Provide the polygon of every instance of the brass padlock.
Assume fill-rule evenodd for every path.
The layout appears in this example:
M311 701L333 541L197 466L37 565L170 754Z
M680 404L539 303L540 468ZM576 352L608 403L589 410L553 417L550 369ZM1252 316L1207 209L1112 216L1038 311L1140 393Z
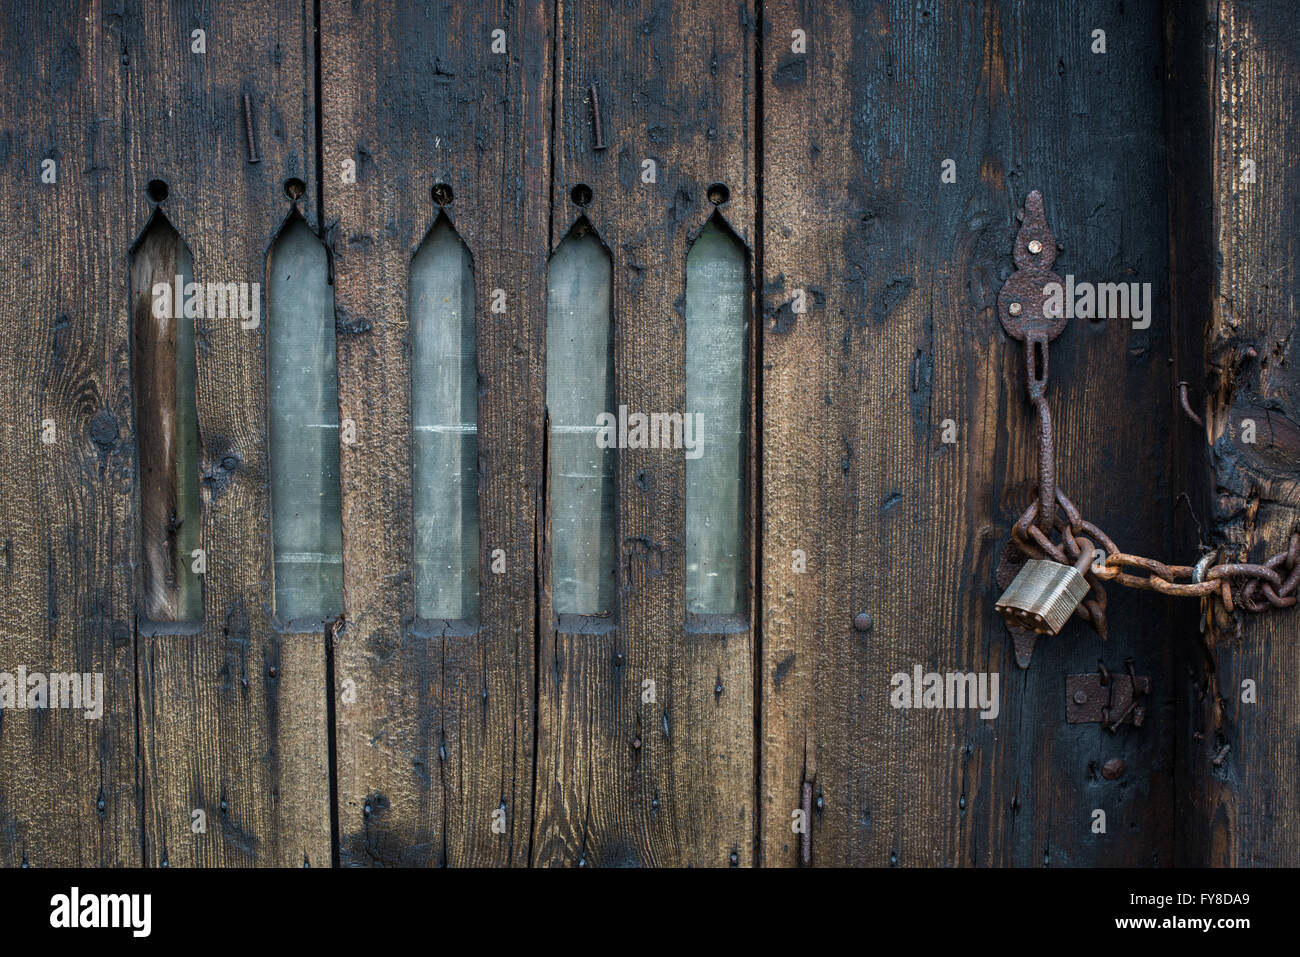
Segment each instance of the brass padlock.
M1105 559L1105 553L1095 548L1089 540L1081 537L1076 540L1082 550L1073 567L1050 560L1028 560L995 605L997 611L1008 623L1042 634L1057 635L1076 610L1090 587L1084 576L1090 566Z

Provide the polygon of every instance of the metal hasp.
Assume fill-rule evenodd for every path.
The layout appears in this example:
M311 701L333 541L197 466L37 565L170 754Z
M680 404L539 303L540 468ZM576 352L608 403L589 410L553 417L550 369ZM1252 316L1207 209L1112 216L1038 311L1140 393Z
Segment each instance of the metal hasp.
M1061 278L1051 271L1059 251L1055 239L1047 224L1042 194L1035 189L1027 196L1013 250L1013 257L1017 268L1002 287L998 301L999 318L1007 335L1024 344L1027 395L1039 416L1038 464L1039 468L1038 511L1034 522L1047 535L1051 535L1056 519L1056 491L1054 477L1054 453L1050 412L1046 399L1048 376L1048 343L1060 334L1066 323L1065 316L1047 316L1045 287L1052 282L1061 283ZM998 610L1007 620L1007 628L1013 639L1017 664L1022 668L1028 668L1039 629L1008 615L999 606ZM999 588L1006 589L1023 574L1026 555L1012 542L1008 542L996 572Z
M1145 722L1146 708L1141 702L1151 692L1151 679L1147 676L1136 676L1132 659L1125 659L1126 674L1112 673L1101 664L1097 672L1066 676L1066 721L1071 724L1100 723L1113 734L1123 723L1141 727Z

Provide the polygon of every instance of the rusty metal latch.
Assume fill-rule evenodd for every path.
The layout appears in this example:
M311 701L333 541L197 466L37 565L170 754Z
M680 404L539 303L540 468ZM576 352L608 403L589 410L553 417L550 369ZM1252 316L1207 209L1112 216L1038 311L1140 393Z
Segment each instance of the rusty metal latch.
M996 606L1013 638L1017 665L1028 668L1034 642L1040 634L1057 634L1071 616L1081 617L1105 640L1107 636L1105 582L1177 596L1201 598L1204 610L1213 615L1217 606L1227 615L1295 606L1300 598L1300 527L1292 531L1286 548L1260 563L1221 561L1216 550L1195 565L1167 565L1150 558L1124 553L1104 531L1086 519L1056 485L1052 423L1047 397L1049 343L1064 330L1067 318L1048 306L1048 285L1062 281L1052 270L1059 249L1046 221L1042 194L1035 190L1027 196L1013 254L1017 268L999 292L998 315L1007 335L1024 343L1026 391L1038 417L1038 481L1034 500L1015 523L997 568L997 583L1005 591ZM1090 561L1094 543L1104 553ZM1044 567L1047 562L1066 567L1059 570Z
M1126 674L1117 674L1110 671L1100 661L1097 673L1069 675L1066 680L1066 717L1069 724L1100 723L1110 732L1115 733L1120 725L1127 723L1140 728L1145 721L1146 709L1140 702L1151 690L1151 677L1136 675L1132 658L1125 660Z

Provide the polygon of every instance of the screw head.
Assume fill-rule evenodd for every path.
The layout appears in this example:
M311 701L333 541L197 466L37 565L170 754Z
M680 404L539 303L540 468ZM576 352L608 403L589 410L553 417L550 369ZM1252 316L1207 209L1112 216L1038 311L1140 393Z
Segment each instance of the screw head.
M1008 310L1011 316L1019 316L1023 310L1020 302L1013 302L1008 305Z
M861 633L865 633L871 631L874 625L872 617L865 611L861 611L855 615L853 622L854 628Z
M1041 253L1043 247L1041 241L1034 239L1027 244L1028 251L1032 254L1036 255Z
M1088 699L1086 692L1082 690L1076 690L1073 695L1073 699L1075 703L1081 705L1086 703Z

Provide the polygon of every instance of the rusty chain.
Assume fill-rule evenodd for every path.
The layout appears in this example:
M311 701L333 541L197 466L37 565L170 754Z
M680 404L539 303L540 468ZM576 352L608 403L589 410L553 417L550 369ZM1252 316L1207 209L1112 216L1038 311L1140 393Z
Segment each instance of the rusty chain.
M1218 600L1229 615L1239 608L1254 613L1269 609L1294 607L1300 599L1300 530L1292 531L1287 548L1261 563L1216 561L1222 550L1210 549L1194 566L1172 565L1121 551L1109 535L1085 518L1055 483L1052 422L1046 395L1048 378L1048 343L1064 328L1063 318L1045 311L1043 285L1060 278L1050 271L1058 250L1047 226L1041 194L1034 190L1027 198L1022 226L1016 240L1015 257L1018 268L1005 285L1000 300L1001 323L1010 335L1024 343L1027 396L1038 417L1038 482L1035 499L1012 527L1012 540L1025 557L1074 565L1085 548L1100 547L1106 556L1094 560L1084 576L1091 589L1074 614L1084 619L1104 638L1106 634L1106 594L1103 581L1173 596ZM1188 409L1185 391L1179 398ZM1059 543L1051 539L1059 531Z

